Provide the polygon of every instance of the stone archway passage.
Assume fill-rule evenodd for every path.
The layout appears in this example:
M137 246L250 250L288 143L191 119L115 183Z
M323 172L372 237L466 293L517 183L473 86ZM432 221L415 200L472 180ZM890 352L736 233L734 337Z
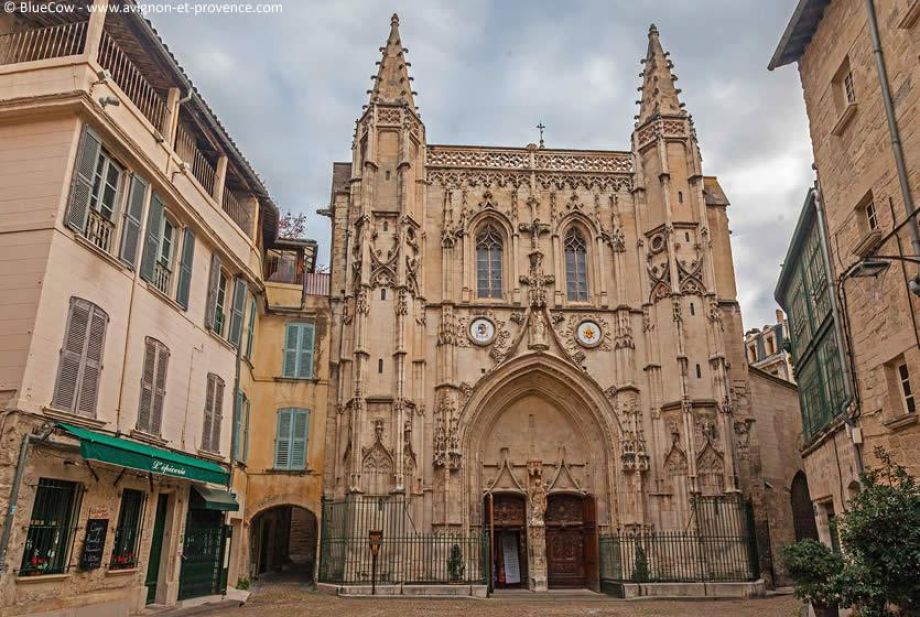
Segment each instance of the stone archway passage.
M253 576L259 578L283 579L310 582L314 580L318 532L316 516L310 511L297 506L284 505L267 509L253 518L251 526L251 540Z

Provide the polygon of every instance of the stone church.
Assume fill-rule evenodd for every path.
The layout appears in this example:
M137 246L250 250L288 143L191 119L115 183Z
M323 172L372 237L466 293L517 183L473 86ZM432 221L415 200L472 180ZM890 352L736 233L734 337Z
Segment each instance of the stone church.
M596 534L630 530L683 530L695 524L692 504L697 498L742 495L756 500L762 487L750 455L753 420L727 218L728 201L715 176L705 176L693 121L680 99L672 63L652 25L642 66L639 110L630 140L621 150L554 149L538 145L498 147L431 144L417 107L398 18L394 15L367 104L355 126L351 162L334 164L331 206L324 212L332 219L332 406L329 411L325 476L327 500L374 496L399 497L414 531L486 532L492 537L495 569L505 569L501 583L536 588L597 585Z

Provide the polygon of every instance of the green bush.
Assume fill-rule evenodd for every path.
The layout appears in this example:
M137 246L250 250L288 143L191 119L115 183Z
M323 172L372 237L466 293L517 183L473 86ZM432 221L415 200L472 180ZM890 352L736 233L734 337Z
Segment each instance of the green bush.
M465 572L465 565L463 561L462 551L459 544L453 544L447 562L448 574L451 582L460 582L463 580Z
M841 556L831 551L826 545L811 539L807 539L783 548L782 557L790 577L794 580L796 597L818 606L832 606L841 602L837 584L837 578L843 569L844 563Z
M250 589L250 580L247 578L239 578L236 585L236 589L244 591Z
M650 577L648 560L644 550L640 545L636 551L633 575L633 581L638 583L647 582Z
M874 453L883 464L878 468L867 470L862 476L863 488L848 504L848 510L838 521L843 557L834 553L825 546L813 540L806 540L783 548L783 558L796 587L796 596L815 605L853 607L858 617L920 617L920 487L904 468L894 463L886 451L878 447Z

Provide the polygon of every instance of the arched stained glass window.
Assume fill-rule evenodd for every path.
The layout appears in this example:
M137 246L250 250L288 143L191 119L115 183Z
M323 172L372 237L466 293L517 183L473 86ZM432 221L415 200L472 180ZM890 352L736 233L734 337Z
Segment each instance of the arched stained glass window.
M564 241L567 298L571 301L587 301L588 297L587 286L587 246L583 234L574 226L569 228L565 236Z
M503 248L502 233L491 223L484 226L476 235L476 254L477 296L481 298L502 298L502 254Z

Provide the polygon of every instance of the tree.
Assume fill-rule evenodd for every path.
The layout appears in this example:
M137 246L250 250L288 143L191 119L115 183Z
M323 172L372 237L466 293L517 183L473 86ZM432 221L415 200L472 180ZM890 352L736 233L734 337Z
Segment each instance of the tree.
M305 214L301 213L295 214L286 209L282 214L279 220L279 237L286 239L300 239L304 238L306 231L306 225L307 219Z
M867 470L862 476L863 490L848 503L849 510L838 520L843 556L835 555L826 547L809 539L784 548L783 557L796 586L797 596L812 602L815 606L837 604L844 607L854 607L859 617L920 617L920 489L916 481L902 466L895 464L885 450L877 447L875 454L882 464L879 468Z

